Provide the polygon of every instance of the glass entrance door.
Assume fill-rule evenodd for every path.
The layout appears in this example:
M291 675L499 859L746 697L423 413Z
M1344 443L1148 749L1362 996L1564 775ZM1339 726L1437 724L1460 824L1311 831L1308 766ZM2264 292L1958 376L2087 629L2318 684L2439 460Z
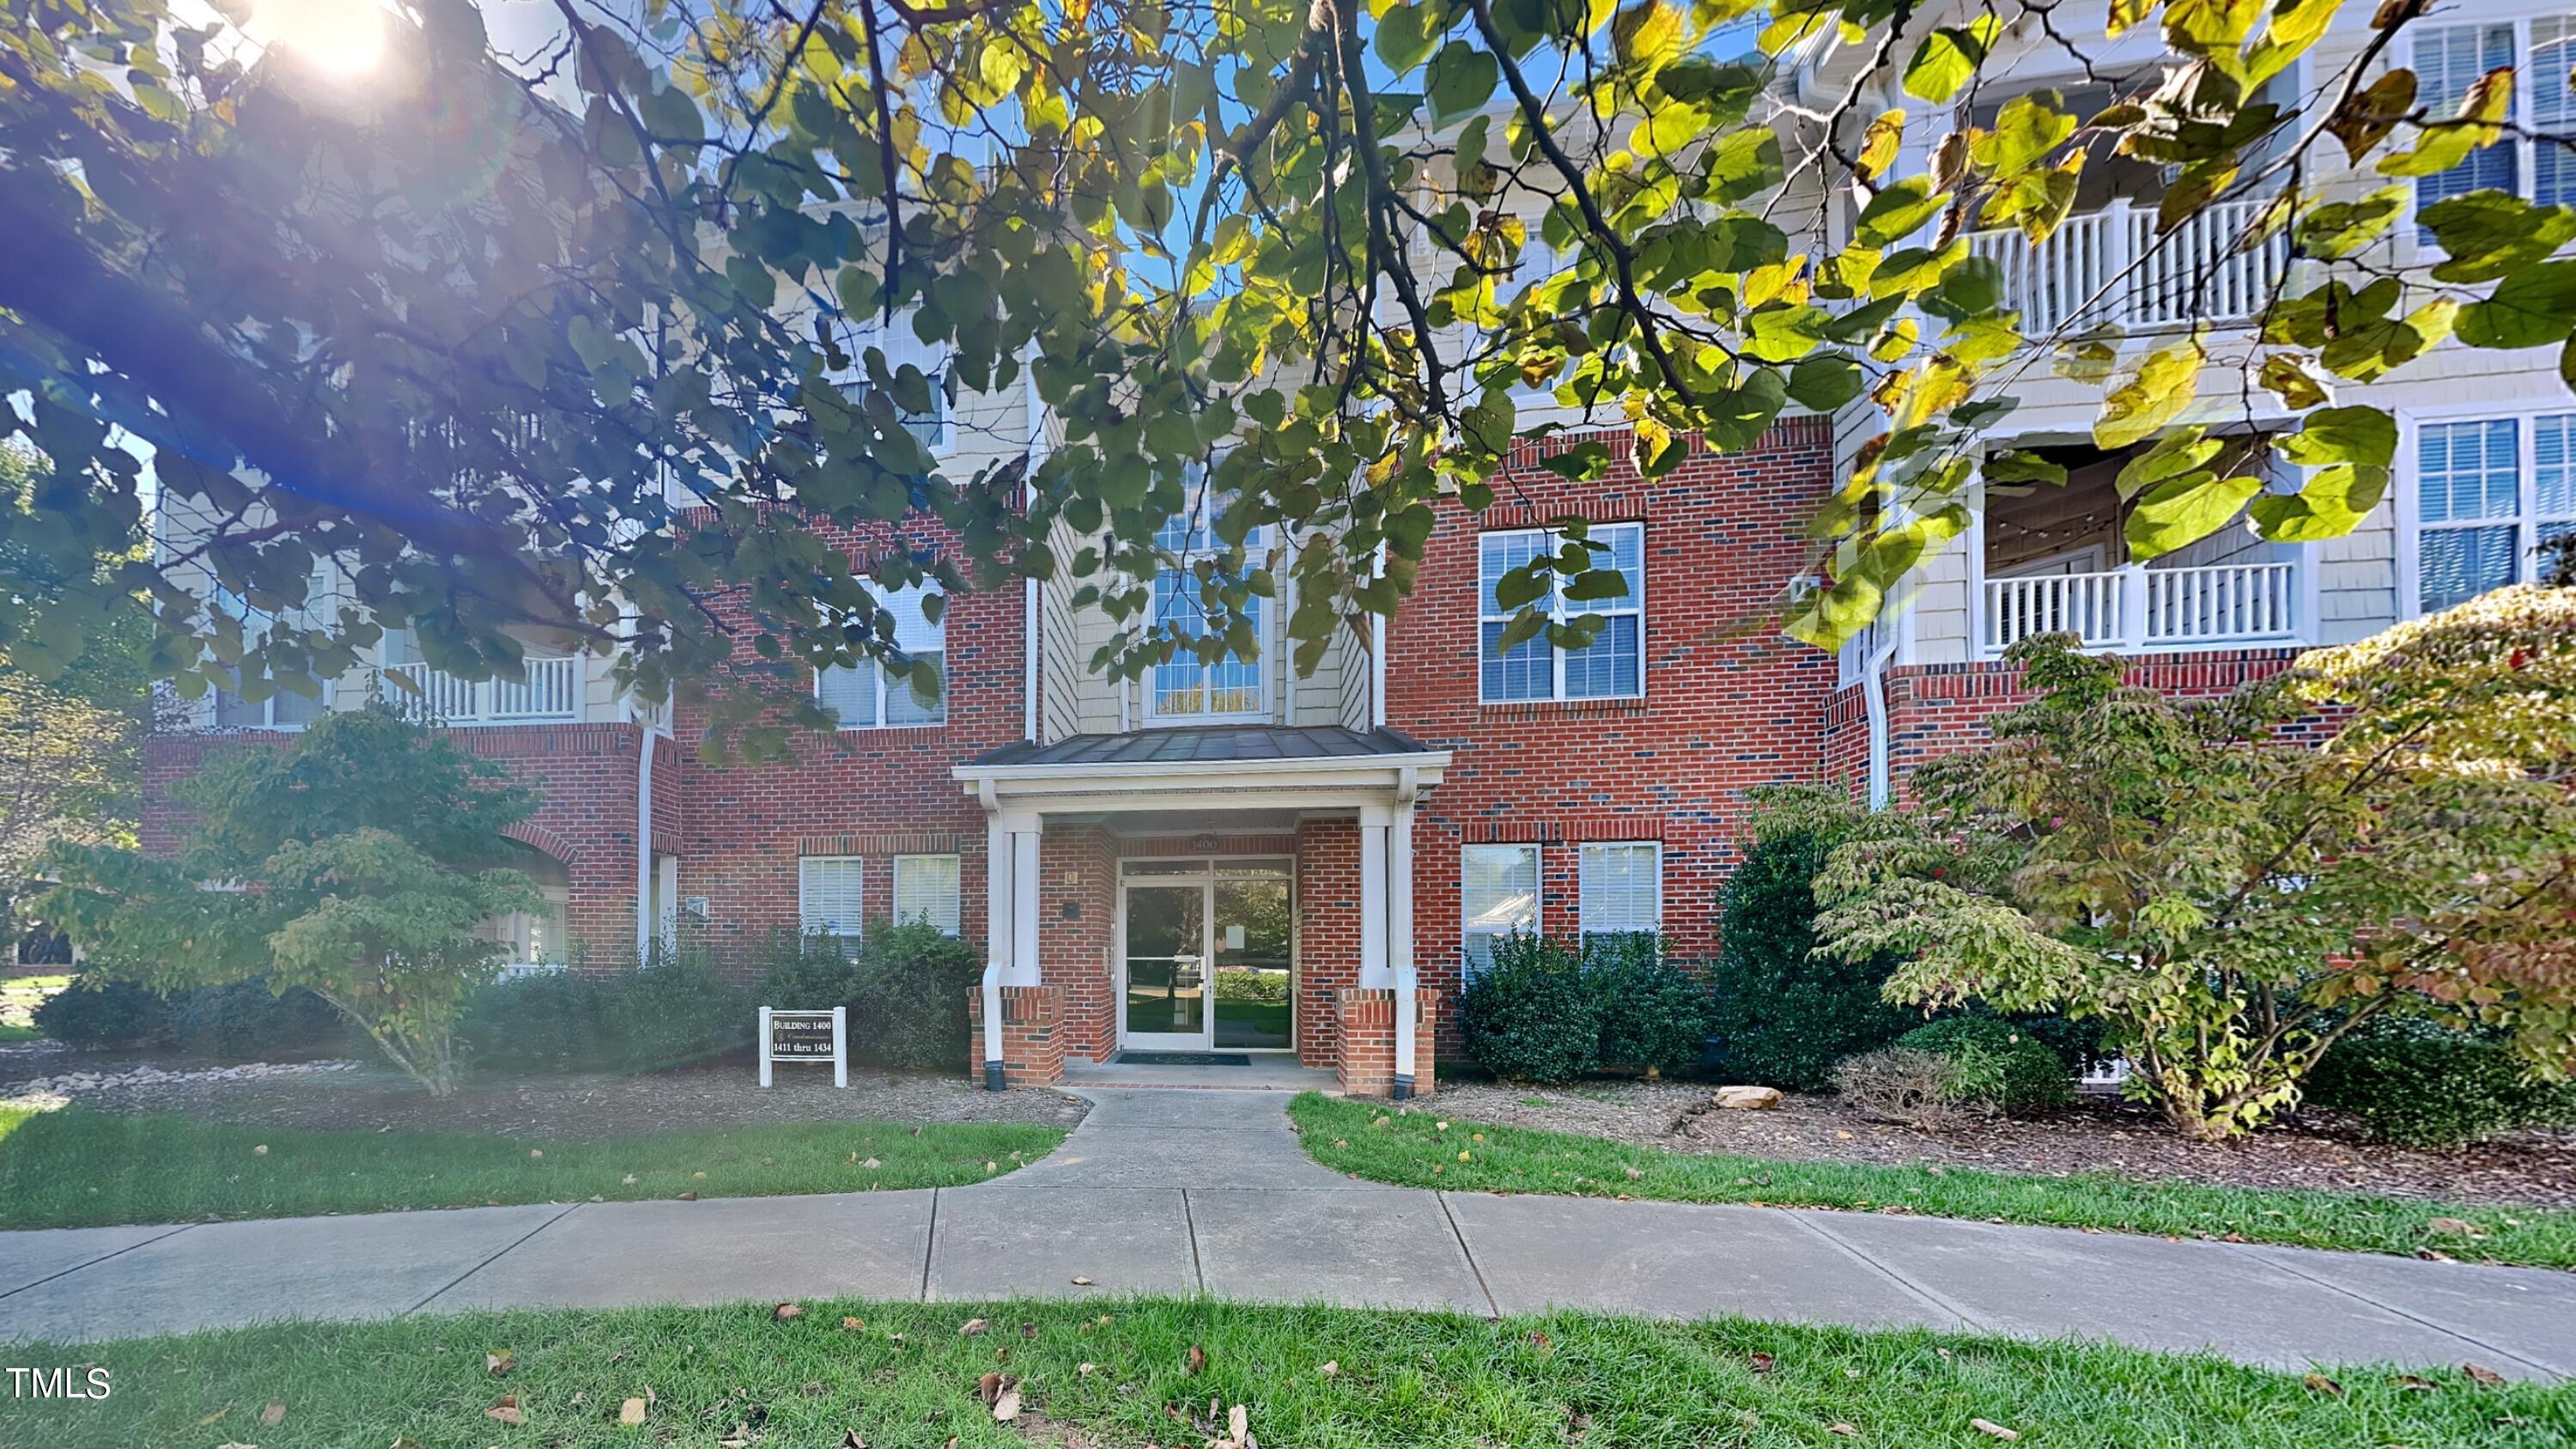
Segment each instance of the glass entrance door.
M1140 1047L1207 1048L1209 1041L1205 984L1207 883L1194 880L1185 884L1131 883L1126 887L1126 977L1122 1024L1122 1041Z
M1122 867L1120 1045L1147 1050L1284 1050L1293 1046L1293 937L1291 874L1287 861L1128 861Z

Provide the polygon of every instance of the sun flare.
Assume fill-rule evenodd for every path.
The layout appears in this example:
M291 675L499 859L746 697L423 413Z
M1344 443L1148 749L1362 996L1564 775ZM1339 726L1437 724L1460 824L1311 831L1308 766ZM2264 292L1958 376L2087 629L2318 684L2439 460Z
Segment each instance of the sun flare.
M252 28L269 45L285 49L310 66L331 74L352 75L373 70L383 56L386 38L386 14L376 0L257 0Z

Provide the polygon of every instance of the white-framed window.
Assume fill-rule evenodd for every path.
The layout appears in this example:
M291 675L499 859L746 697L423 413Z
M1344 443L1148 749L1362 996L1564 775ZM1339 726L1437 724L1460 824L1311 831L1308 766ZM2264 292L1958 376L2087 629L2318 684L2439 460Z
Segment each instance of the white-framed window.
M960 857L955 854L912 854L894 856L892 870L893 919L899 924L926 923L953 937L960 933Z
M2410 613L2434 613L2501 586L2536 579L2539 569L2538 544L2550 536L2576 529L2576 411L2516 416L2421 420L2414 423L2413 529Z
M1537 844L1467 845L1461 851L1460 882L1464 974L1470 978L1491 967L1496 939L1514 932L1536 934L1540 920L1540 848Z
M1601 616L1603 622L1591 644L1580 650L1559 649L1542 633L1504 649L1502 639L1516 609L1502 605L1497 592L1505 575L1561 548L1563 535L1552 529L1491 531L1480 534L1480 699L1487 703L1641 697L1643 693L1643 524L1591 524L1587 536L1607 551L1594 550L1593 567L1615 569L1628 586L1626 594L1609 599L1576 600L1565 598L1564 575L1552 575L1544 608L1559 622L1587 613Z
M218 682L211 693L211 717L214 727L297 730L327 714L331 680L320 680L320 695L310 697L277 689L261 701L245 701L235 689ZM270 612L251 607L241 594L218 585L209 599L209 609L239 621L245 641L267 632L277 620ZM305 602L290 621L300 627L311 627L326 608L334 577L327 564L316 568L308 579ZM238 677L230 668L218 669L218 680Z
M1252 626L1261 656L1247 660L1231 650L1212 663L1183 648L1168 662L1151 667L1145 681L1147 721L1201 724L1260 722L1269 718L1267 680L1272 601L1256 596L1247 597L1241 611ZM1193 482L1183 513L1159 529L1156 542L1172 559L1157 571L1153 594L1153 623L1170 625L1182 639L1203 638L1207 633L1204 591L1230 581L1220 574L1203 586L1196 569L1200 562L1217 556L1221 548L1214 525L1225 503L1207 497L1204 482ZM1246 554L1257 557L1267 546L1266 527L1256 527L1245 536Z
M852 367L830 375L833 385L855 405L861 405L873 386L864 356L871 347L882 352L888 377L899 379L904 367L916 368L926 382L928 410L914 411L892 397L900 425L934 454L948 451L955 443L955 412L946 392L951 363L947 347L922 342L913 329L911 311L898 312L890 326L873 317L864 325L844 330L836 340L852 359Z
M837 718L839 729L931 727L946 722L944 610L936 623L925 615L924 600L932 591L918 584L882 594L882 603L896 620L895 645L906 657L931 665L939 685L928 694L914 677L893 675L882 662L871 660L856 666L835 666L817 671L813 682L817 704Z
M569 886L539 883L544 905L540 910L515 912L488 918L473 932L477 939L498 943L507 948L499 964L507 971L522 975L532 968L562 965L569 957L563 926L569 905Z
M2473 83L2496 68L2513 67L2512 107L2506 134L2449 170L2416 180L2417 207L2484 188L2508 191L2542 204L2576 204L2576 156L2550 141L2532 139L2531 132L2563 133L2576 115L2576 87L2571 87L2570 68L2576 64L2576 14L2544 14L2449 24L2409 26L2418 105L2427 118L2454 116Z
M800 927L805 935L832 937L846 947L859 941L863 928L863 858L856 856L805 856L799 860Z
M1660 844L1652 842L1583 843L1579 853L1579 931L1584 935L1654 931L1660 928L1661 884Z

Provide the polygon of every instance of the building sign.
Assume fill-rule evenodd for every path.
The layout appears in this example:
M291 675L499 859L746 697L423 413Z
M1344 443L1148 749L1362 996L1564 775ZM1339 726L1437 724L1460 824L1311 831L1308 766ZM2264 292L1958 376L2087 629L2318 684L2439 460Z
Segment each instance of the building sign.
M825 1010L782 1010L764 1006L758 1012L759 1083L763 1087L771 1086L773 1062L831 1063L835 1088L847 1087L846 1008L836 1007Z

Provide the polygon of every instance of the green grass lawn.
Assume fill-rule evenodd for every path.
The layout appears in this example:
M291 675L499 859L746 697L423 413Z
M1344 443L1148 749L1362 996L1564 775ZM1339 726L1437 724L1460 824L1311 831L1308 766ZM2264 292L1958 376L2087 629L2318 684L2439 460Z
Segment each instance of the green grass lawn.
M44 1039L43 1034L30 1025L20 1025L0 1020L0 1045Z
M35 1008L68 985L70 977L64 973L0 978L0 1045L42 1039L42 1033L33 1028L31 1021Z
M1067 1135L1062 1128L1023 1124L930 1123L839 1122L745 1127L576 1141L543 1137L254 1128L165 1116L119 1117L72 1107L50 1113L0 1109L0 1228L82 1226L579 1200L746 1196L951 1186L980 1181L1045 1155Z
M1417 1187L1918 1212L1926 1215L2185 1236L2237 1234L2247 1241L2406 1254L2427 1246L2462 1257L2557 1268L2576 1267L2576 1211L2479 1207L2322 1192L2245 1189L2137 1180L2106 1173L2066 1177L2026 1176L1954 1168L1763 1160L1723 1155L1687 1155L1573 1134L1443 1121L1436 1098L1400 1115L1380 1106L1304 1093L1289 1108L1308 1152L1327 1167L1377 1181ZM2445 1216L2472 1226L2474 1236L2433 1230L2432 1221Z
M2331 1381L2109 1347L2018 1344L1913 1331L1869 1333L1735 1321L1683 1324L1569 1314L1491 1322L1466 1316L1146 1301L912 1305L812 1302L799 1317L774 1322L770 1307L488 1314L351 1325L283 1326L77 1347L15 1347L12 1364L109 1369L111 1396L82 1404L17 1399L0 1412L0 1444L475 1449L489 1445L809 1446L1197 1446L1224 1435L1229 1409L1242 1404L1252 1437L1267 1446L1591 1446L1996 1446L1980 1418L2037 1446L2560 1446L2576 1434L2576 1389L2478 1386L2456 1370L2434 1370L2411 1387L2386 1370L2338 1370ZM1000 1424L977 1392L988 1373L1017 1380L1018 1418ZM642 1426L620 1426L620 1407L649 1393ZM508 1428L488 1415L507 1394L523 1423Z

